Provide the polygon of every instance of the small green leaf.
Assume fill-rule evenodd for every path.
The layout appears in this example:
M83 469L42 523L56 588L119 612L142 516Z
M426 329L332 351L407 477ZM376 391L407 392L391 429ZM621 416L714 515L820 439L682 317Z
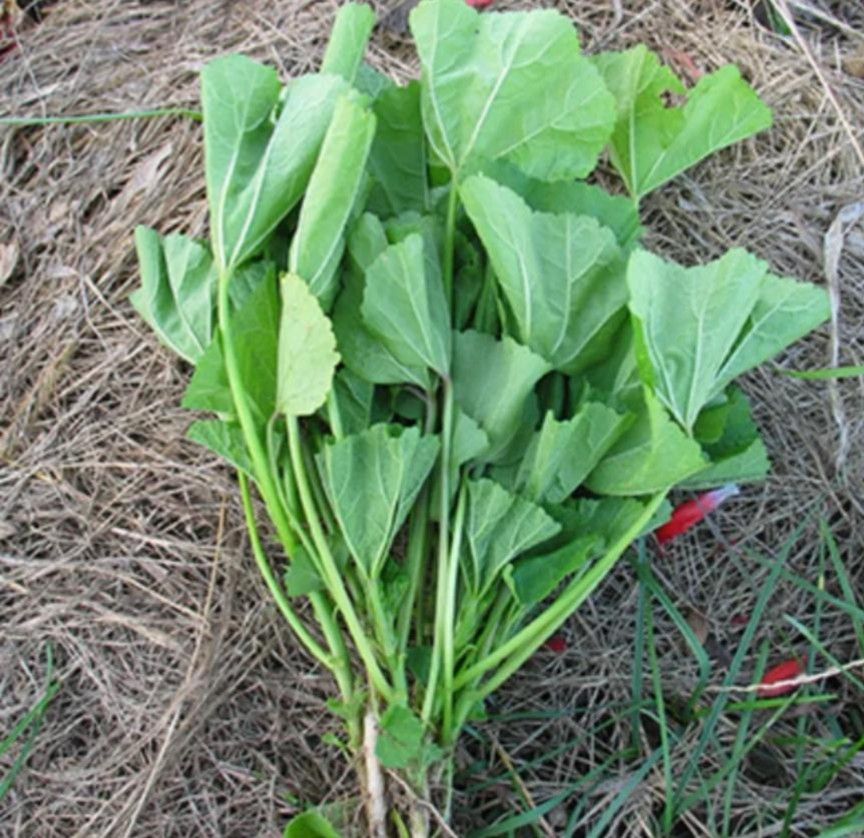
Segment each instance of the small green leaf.
M331 324L307 284L298 276L287 274L281 278L282 307L279 336L276 409L287 416L310 416L323 405L331 388L334 372L339 360Z
M546 414L542 427L532 438L517 474L514 489L535 502L559 503L571 495L592 471L630 423L632 417L623 416L600 403L586 403L572 419L558 422L550 411Z
M453 378L454 397L457 405L484 430L490 440L490 449L485 456L490 461L503 451L521 427L526 403L536 384L551 368L547 362L510 338L496 339L489 335L473 331L455 333L454 340Z
M382 570L394 537L404 522L437 457L440 446L437 437L421 436L418 427L406 428L394 425L377 425L365 431L325 446L319 457L326 489L348 547L364 574L371 579L376 578Z
M511 574L512 587L521 604L527 608L539 603L552 593L564 579L584 566L590 557L597 553L603 541L597 535L587 535L549 553L524 559L514 564Z
M353 84L363 61L364 54L375 23L375 14L368 5L350 2L341 6L336 15L328 44L321 65L321 73L334 74L342 77L349 83Z
M324 584L311 558L302 545L295 545L289 566L284 573L284 585L289 596L295 598L308 595L310 593L324 589Z
M238 424L218 420L200 420L193 423L187 431L187 438L207 448L221 457L237 469L252 477L254 472L246 447L244 436Z
M770 469L770 461L756 425L752 418L748 401L742 390L736 387L732 389L726 404L725 419L721 433L716 439L708 443L702 442L703 449L711 461L711 465L682 482L681 487L700 490L732 483L743 483L763 479Z
M342 834L319 812L313 809L302 813L294 817L286 826L283 833L283 838L343 838Z
M206 181L213 252L220 273L229 272L253 255L276 226L296 204L304 192L339 95L347 90L347 83L338 76L304 75L293 82L284 94L275 71L239 54L211 60L201 73Z
M698 444L684 434L670 418L662 405L647 389L644 393L644 403L634 422L589 476L584 485L597 494L622 496L647 494L667 490L706 467L707 462Z
M461 0L425 0L411 12L410 25L422 66L422 113L433 154L456 176L481 159L505 158L533 176L551 181L587 175L593 168L614 124L614 101L590 62L581 56L577 33L567 18L551 10L480 15Z
M380 719L379 736L376 747L376 753L383 767L393 769L422 768L441 757L441 750L427 742L422 722L406 705L394 704L389 707Z
M490 588L506 565L524 552L550 538L560 531L560 525L538 506L527 499L512 494L491 479L467 481L469 502L465 532L471 558L467 574L474 595L481 596Z
M375 132L376 119L371 112L346 96L338 100L305 194L289 256L289 270L304 279L325 310L329 309L338 283L337 269L344 250L344 232L364 180L366 162Z
M680 80L642 44L625 52L597 54L592 60L617 100L617 118L610 148L611 161L623 178L632 196L637 200L716 151L771 127L772 114L734 66L727 65L701 78L692 90L686 91ZM688 96L684 107L668 107L663 97L668 93Z
M425 258L423 236L413 233L399 243L388 247L367 269L362 311L364 321L400 363L413 367L427 366L444 376L449 372L451 335L448 308L438 261L432 262Z
M205 246L194 240L178 234L161 237L152 229L140 225L135 232L135 241L141 275L141 286L130 297L132 304L165 345L192 364L196 364L212 340L214 329L214 312L217 284L217 278L211 255Z
M485 246L518 328L515 337L559 370L574 374L605 356L611 336L622 320L627 297L624 260L613 233L592 218L567 214L557 215L535 212L514 192L485 177L473 176L462 185L461 194L467 212Z

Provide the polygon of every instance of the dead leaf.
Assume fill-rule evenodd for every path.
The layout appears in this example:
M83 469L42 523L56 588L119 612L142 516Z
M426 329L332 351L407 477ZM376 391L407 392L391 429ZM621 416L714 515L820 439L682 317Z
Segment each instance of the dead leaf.
M700 612L693 608L689 608L686 617L686 621L701 645L705 645L707 639L709 634L709 624L707 618Z
M860 47L857 51L843 59L842 64L844 71L849 75L855 78L864 79L864 47Z
M170 157L173 151L172 143L167 143L137 164L126 184L116 200L119 205L127 204L140 193L144 193L159 182L158 176L160 167L165 160Z
M12 275L18 261L20 249L17 242L13 241L8 244L0 244L0 286L4 285Z

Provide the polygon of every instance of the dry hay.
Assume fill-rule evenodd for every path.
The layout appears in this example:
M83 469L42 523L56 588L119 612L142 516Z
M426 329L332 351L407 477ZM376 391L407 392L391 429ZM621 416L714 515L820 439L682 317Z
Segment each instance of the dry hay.
M137 223L201 234L205 228L199 127L182 119L162 119L69 127L1 129L0 242L21 247L16 270L0 293L0 583L0 728L6 729L29 708L40 691L45 644L53 644L61 684L28 765L0 810L0 834L44 837L148 835L273 836L299 803L350 796L354 779L340 754L321 737L335 726L323 703L331 685L283 631L251 566L231 476L182 436L189 419L177 406L188 372L141 327L126 299L136 282L130 232ZM686 262L707 259L736 244L750 247L784 273L822 281L823 236L840 208L864 197L864 170L824 90L798 47L760 28L743 2L560 0L595 49L625 46L643 40L681 64L683 52L704 70L736 60L777 112L775 129L697 169L645 203L653 246ZM314 66L320 57L335 2L64 2L22 37L22 52L0 65L0 100L5 114L66 114L197 104L196 74L205 59L229 50L244 50L293 74ZM864 589L861 560L864 396L860 379L839 383L833 404L828 386L789 379L770 366L747 379L776 467L766 485L748 489L713 525L653 562L678 604L703 611L718 642L734 649L733 615L748 612L766 575L742 555L745 545L772 555L797 524L808 521L788 563L815 582L817 513L831 522L857 590ZM496 712L570 709L552 720L487 725L487 731L522 769L528 793L541 801L630 741L625 723L591 734L609 704L628 700L637 596L631 570L623 565L565 630L571 646L565 655L541 654L497 696ZM850 2L819 5L850 28L802 18L802 33L853 125L864 125L864 83L843 71L843 60L862 47L863 13ZM842 363L860 364L864 355L864 234L851 228L841 262L838 334ZM864 765L858 758L823 795L804 796L793 828L804 835L846 810L864 795ZM782 615L809 621L813 598L782 584L758 636L782 644L771 653L798 651ZM685 694L696 674L672 629L658 615L662 669L668 690ZM638 788L609 835L644 834L647 816L662 797L661 776L652 773ZM773 781L742 771L733 811L746 817L765 809L789 775L781 765ZM822 367L829 361L830 328L789 351L784 367ZM411 59L397 35L378 33L372 53L376 64L404 76ZM838 659L847 660L853 648L849 621L832 617L820 629ZM496 787L469 798L475 812L491 811L513 792ZM577 734L584 744L532 768L527 762ZM610 800L619 787L613 780L595 790L591 806ZM561 828L555 811L548 818L550 832ZM691 834L705 834L695 814Z

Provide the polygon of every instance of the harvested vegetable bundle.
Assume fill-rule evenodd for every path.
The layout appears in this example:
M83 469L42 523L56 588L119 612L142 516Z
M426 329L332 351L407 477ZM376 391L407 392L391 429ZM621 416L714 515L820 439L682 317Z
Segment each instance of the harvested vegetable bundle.
M383 768L398 774L420 800L431 796L448 815L453 747L466 720L482 714L484 701L540 647L587 598L633 541L668 516L667 494L675 487L706 488L762 478L769 464L746 399L734 380L828 319L828 299L820 288L771 275L767 264L738 248L710 264L686 269L641 249L638 200L708 154L770 126L771 114L732 66L704 76L690 92L644 47L586 58L570 21L553 11L479 14L460 0L422 0L409 19L422 67L421 80L400 88L362 62L374 18L367 6L342 7L320 72L281 84L273 71L239 55L213 61L202 72L206 185L210 212L210 244L139 228L136 236L143 284L132 300L162 341L195 367L183 405L216 416L193 423L188 434L236 467L255 560L281 612L311 656L333 673L341 697L332 705L343 719L366 797L370 835L385 835L388 800ZM631 197L612 196L585 181L606 148ZM266 556L253 503L253 487L274 527L283 554ZM404 815L414 836L429 833L428 809L416 804ZM665 107L663 95L687 93L684 107ZM316 627L300 617L308 598Z

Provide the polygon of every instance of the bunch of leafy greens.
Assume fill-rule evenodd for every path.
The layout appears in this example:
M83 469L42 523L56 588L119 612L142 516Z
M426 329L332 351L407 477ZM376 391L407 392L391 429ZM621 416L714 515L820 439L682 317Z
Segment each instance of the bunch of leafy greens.
M256 562L282 613L310 654L334 674L351 752L367 751L360 776L380 799L380 765L399 773L421 797L447 781L450 751L464 724L592 592L631 543L663 518L666 494L675 487L699 488L763 477L769 464L746 399L733 381L827 319L827 296L817 287L772 275L766 263L738 248L703 266L681 267L641 249L638 200L712 152L768 127L772 116L733 66L722 67L689 90L644 47L586 58L571 23L553 10L479 15L462 0L422 0L409 20L422 67L420 80L399 87L362 61L375 18L368 6L342 6L320 71L282 85L273 70L238 55L212 61L202 72L206 185L210 214L210 244L141 228L136 235L142 282L132 301L163 342L195 367L183 406L216 415L193 423L188 434L236 467ZM606 148L630 195L616 197L585 181ZM251 496L253 485L275 529L283 554L266 557ZM370 804L370 833L383 835L381 799ZM426 830L422 809L411 816L415 835ZM300 618L306 598L318 627ZM687 94L681 108L663 101L670 94Z

